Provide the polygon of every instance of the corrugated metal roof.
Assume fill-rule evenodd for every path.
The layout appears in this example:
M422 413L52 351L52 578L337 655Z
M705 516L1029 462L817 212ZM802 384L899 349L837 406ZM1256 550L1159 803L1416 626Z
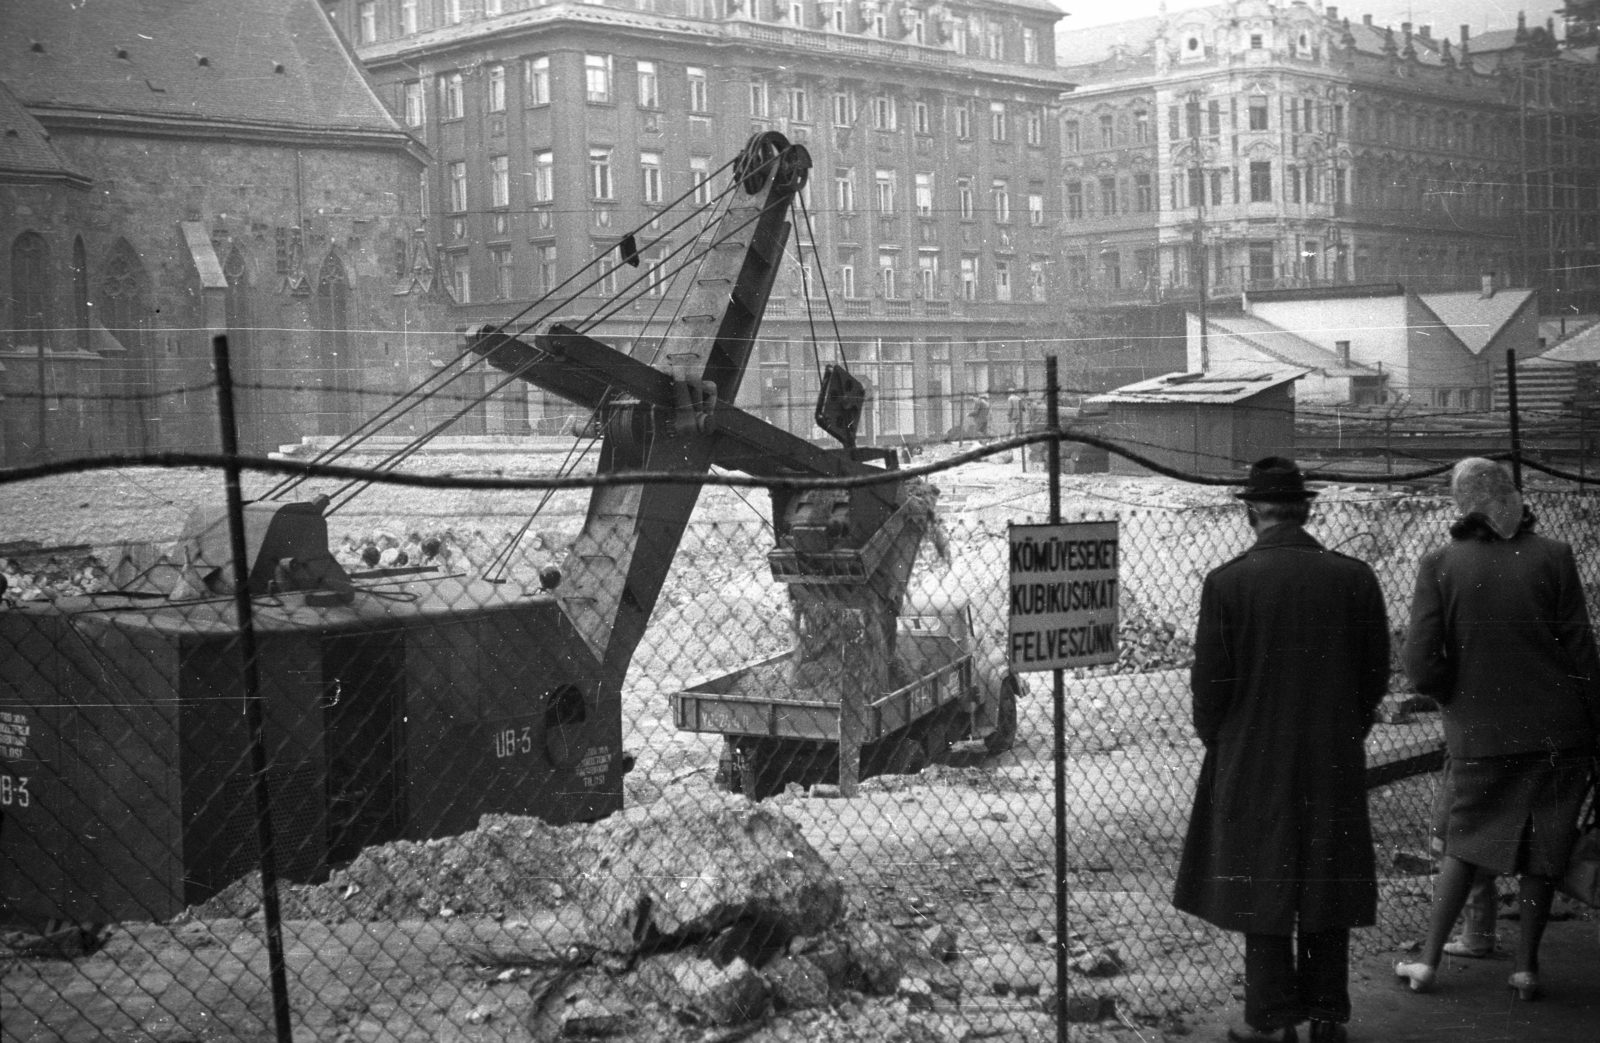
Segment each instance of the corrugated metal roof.
M1286 365L1319 371L1328 376L1343 377L1377 376L1378 370L1358 363L1341 362L1337 354L1270 322L1253 316L1208 317L1207 325L1214 343L1218 337L1236 339Z
M36 0L0 0L0 73L22 103L38 116L51 109L229 121L302 130L334 129L404 133L373 92L358 62L339 38L314 0L251 0L247 3L218 3L199 0L118 0L96 3L40 2Z
M1481 353L1499 334L1536 291L1529 289L1503 289L1486 298L1478 291L1469 291L1423 294L1418 297L1475 354Z
M1261 365L1224 367L1202 372L1173 373L1134 383L1088 399L1090 403L1102 404L1127 403L1177 403L1230 404L1242 401L1279 385L1299 379L1307 373L1305 368Z

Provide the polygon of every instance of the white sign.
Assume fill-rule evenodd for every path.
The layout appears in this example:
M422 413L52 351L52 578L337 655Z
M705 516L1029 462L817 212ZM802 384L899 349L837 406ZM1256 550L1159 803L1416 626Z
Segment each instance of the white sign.
M1034 672L1115 662L1118 655L1118 523L1114 520L1043 525L1011 525L1009 531L1010 593L1009 628L1009 662L1017 672Z

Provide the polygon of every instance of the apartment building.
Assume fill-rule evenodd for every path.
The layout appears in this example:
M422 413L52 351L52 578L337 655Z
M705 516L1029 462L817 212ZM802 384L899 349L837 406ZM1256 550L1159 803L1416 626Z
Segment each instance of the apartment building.
M620 343L638 336L669 287L654 285L642 300L626 301L635 269L614 270L618 241L681 196L703 201L728 178L723 169L755 131L776 129L808 147L814 166L789 265L769 305L756 365L739 401L799 433L809 434L820 361L834 361L834 320L852 368L873 390L864 433L880 443L941 435L964 420L966 396L1041 381L1043 332L1060 306L1051 224L1060 208L1056 106L1069 83L1055 65L1054 23L1063 13L1045 0L981 0L965 4L795 0L648 0L534 5L516 0L338 0L327 5L395 113L429 148L427 234L460 324L509 321L598 256L607 266L550 320L610 309L609 335ZM504 430L559 426L566 407L536 393L506 396ZM686 227L646 252L646 263L679 246Z
M1505 285L1527 281L1519 239L1525 123L1509 69L1527 51L1527 32L1498 34L1476 45L1464 25L1456 42L1427 26L1374 24L1370 15L1354 23L1331 5L1233 0L1212 6L1059 35L1060 63L1078 86L1062 110L1063 265L1073 291L1097 303L1197 297L1202 271L1210 295L1235 295L1251 289L1397 280L1420 291L1475 288L1486 271Z

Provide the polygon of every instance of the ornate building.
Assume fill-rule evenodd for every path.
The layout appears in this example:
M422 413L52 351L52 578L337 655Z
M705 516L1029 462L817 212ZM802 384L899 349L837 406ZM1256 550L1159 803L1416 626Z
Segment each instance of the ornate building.
M372 405L359 392L398 390L436 349L439 309L426 289L428 262L412 234L421 221L417 191L427 156L382 105L313 0L259 0L239 7L130 0L91 6L5 0L0 11L0 280L10 298L0 342L0 433L8 463L83 452L217 448L210 333L231 333L243 449L262 453L303 435L347 432Z
M1554 286L1547 271L1584 257L1555 254L1528 240L1529 215L1554 193L1568 215L1600 206L1593 107L1583 128L1535 110L1551 100L1524 82L1554 44L1552 30L1497 33L1475 41L1463 25L1458 42L1406 22L1397 28L1343 18L1332 5L1234 0L1213 6L1059 35L1060 63L1079 86L1062 111L1065 215L1062 240L1068 278L1094 301L1147 300L1197 295L1202 251L1209 293L1226 295L1257 288L1397 280L1420 291L1475 287L1486 272L1503 284ZM1563 72L1582 79L1592 103L1598 70L1590 62L1563 61ZM1535 160L1554 151L1566 159L1560 171Z
M642 0L534 5L521 0L337 0L328 10L351 40L392 110L430 149L428 238L438 252L458 324L509 321L598 257L606 260L570 301L525 317L546 321L610 308L614 338L644 337L662 287L626 302L635 269L614 270L619 239L681 196L701 201L727 181L723 169L754 130L777 129L808 146L814 165L789 276L776 290L763 327L758 378L746 381L740 402L805 435L819 376L810 331L818 330L823 362L831 361L835 317L852 369L874 389L864 434L880 443L942 434L965 419L964 395L1040 381L1042 339L1060 302L1053 280L1051 224L1059 208L1054 109L1068 83L1055 67L1053 27L1061 12L1045 0L977 0L965 4L746 0ZM567 406L533 393L530 422L559 430ZM638 237L647 263L682 245L688 228L657 242L654 226ZM527 398L508 390L501 405L512 426L522 424ZM821 298L824 283L835 304L832 316Z

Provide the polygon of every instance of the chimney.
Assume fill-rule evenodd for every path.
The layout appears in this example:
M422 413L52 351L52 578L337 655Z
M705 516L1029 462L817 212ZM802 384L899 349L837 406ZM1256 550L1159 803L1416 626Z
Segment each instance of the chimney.
M1480 299L1487 299L1492 298L1495 292L1495 277L1493 273L1484 273L1481 278L1481 286Z
M1418 34L1424 41L1432 41L1432 29L1431 25L1423 25L1418 28Z
M1402 35L1409 35L1412 31L1412 23L1408 21L1403 21L1401 24Z
M1338 7L1331 5L1329 5L1325 8L1328 19L1334 21L1338 21Z
M1369 27L1373 26L1373 16L1369 13L1364 15L1363 16L1363 25Z
M1469 42L1470 30L1470 26L1466 24L1462 24L1460 27L1460 39L1462 44L1466 44Z

